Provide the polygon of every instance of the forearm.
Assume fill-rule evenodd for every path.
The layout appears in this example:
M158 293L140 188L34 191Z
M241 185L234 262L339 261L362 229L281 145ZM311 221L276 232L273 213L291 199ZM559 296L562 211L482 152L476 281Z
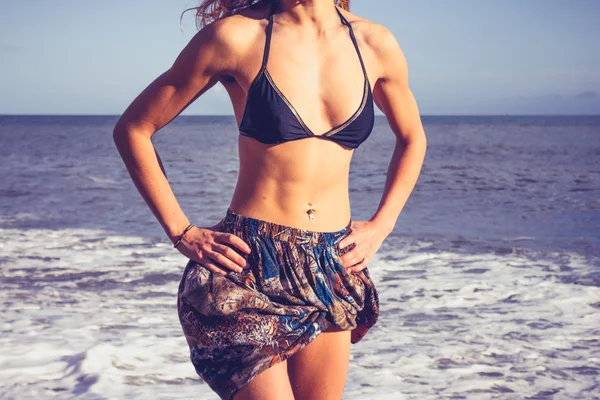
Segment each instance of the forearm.
M148 135L137 133L133 130L127 130L117 127L114 132L113 137L118 150L135 185L144 200L162 226L169 238L174 242L179 234L188 226L189 222L178 203L168 181L160 160Z
M370 221L377 223L386 234L391 233L399 216L399 215L415 186L422 166L426 150L426 140L424 135L405 144L398 138L389 166L383 194L377 210Z

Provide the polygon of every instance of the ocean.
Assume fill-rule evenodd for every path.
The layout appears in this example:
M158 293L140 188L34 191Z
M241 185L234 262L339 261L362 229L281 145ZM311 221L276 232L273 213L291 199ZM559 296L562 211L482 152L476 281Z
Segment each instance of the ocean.
M421 175L395 227L368 268L380 293L381 318L361 342L353 346L344 399L600 399L600 116L422 116L429 144ZM187 259L175 249L133 185L112 141L112 129L119 116L0 116L0 324L0 399L76 398L81 399L219 399L195 374L176 312L176 290ZM214 224L223 217L233 192L238 169L236 124L231 116L180 116L152 137L173 189L186 215L195 225ZM384 118L378 117L373 134L356 152L351 165L350 191L353 220L369 219L379 203L395 138Z

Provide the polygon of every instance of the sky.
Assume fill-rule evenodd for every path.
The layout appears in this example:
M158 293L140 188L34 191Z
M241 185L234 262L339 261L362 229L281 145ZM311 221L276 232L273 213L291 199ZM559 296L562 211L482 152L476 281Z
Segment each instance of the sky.
M600 114L600 0L433 0L419 1L397 0L355 0L350 2L352 12L389 28L395 36L407 59L409 70L409 83L422 115L585 114ZM119 115L146 86L171 66L176 57L196 32L193 12L186 12L181 28L179 21L181 11L197 5L199 1L118 0L90 1L5 0L0 2L0 114L54 114ZM233 111L227 92L217 84L187 108L181 115L231 115Z

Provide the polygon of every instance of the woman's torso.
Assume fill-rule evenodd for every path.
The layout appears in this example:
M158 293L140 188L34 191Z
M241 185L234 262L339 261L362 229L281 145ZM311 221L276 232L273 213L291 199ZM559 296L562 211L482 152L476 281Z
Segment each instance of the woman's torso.
M334 231L345 227L350 217L350 206L348 182L350 162L354 149L368 137L372 128L372 110L371 84L373 80L369 73L369 58L360 42L340 20L319 34L315 28L292 25L276 14L271 21L270 38L268 24L270 11L264 10L251 10L247 23L256 26L247 33L254 37L233 80L221 80L231 98L240 132L239 140L240 172L230 207L236 213L285 225L316 231ZM255 129L274 130L260 121L271 120L273 113L285 113L290 131L303 125L305 136L301 130L293 137L281 131L265 132ZM259 77L262 91L268 91L267 95L254 93ZM281 134L280 143L269 143L268 136L272 137ZM270 82L260 75L264 68ZM273 107L273 101L279 101L279 108ZM327 132L336 134L326 137L321 135ZM254 125L249 115L254 111ZM278 129L288 129L283 123ZM311 208L313 219L308 212Z

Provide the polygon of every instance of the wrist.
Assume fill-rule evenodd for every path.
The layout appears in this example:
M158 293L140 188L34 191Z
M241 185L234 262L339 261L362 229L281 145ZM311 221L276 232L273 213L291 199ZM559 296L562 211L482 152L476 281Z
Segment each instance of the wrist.
M190 224L190 222L186 219L169 226L165 227L165 231L169 239L174 244L176 243L180 236L184 231Z
M374 224L376 230L381 233L384 238L391 234L395 226L396 220L389 219L378 217L374 217L370 219L370 223Z
M194 225L190 223L183 231L178 237L177 239L174 243L174 247L176 248L179 246L187 232L189 232L194 226Z

